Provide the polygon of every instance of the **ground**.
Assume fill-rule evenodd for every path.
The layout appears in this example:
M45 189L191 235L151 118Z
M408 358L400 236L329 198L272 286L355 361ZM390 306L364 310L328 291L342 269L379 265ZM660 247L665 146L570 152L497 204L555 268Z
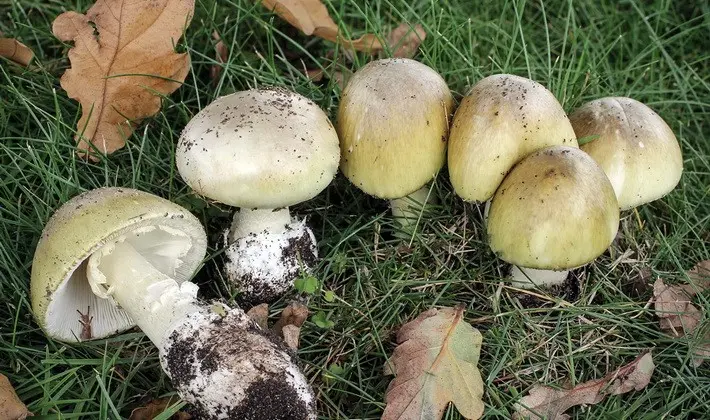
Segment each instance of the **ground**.
M402 21L422 24L428 35L417 58L442 73L459 101L469 85L490 74L506 72L530 77L546 85L569 112L587 100L610 95L628 95L651 106L668 122L682 146L685 172L679 186L664 199L623 214L619 236L609 251L579 273L585 280L579 299L572 303L551 299L548 308L525 308L501 279L506 269L486 245L480 206L462 203L453 193L444 168L433 187L440 201L423 216L410 244L395 238L385 202L365 196L340 175L320 196L293 209L294 213L307 218L320 242L321 263L315 269L319 290L307 297L310 310L324 314L304 325L299 356L318 395L320 418L379 418L389 378L381 370L393 348L396 328L431 306L467 304L466 319L484 334L480 368L485 382L486 418L510 418L513 403L535 383L573 384L604 375L650 348L658 367L648 388L572 411L573 418L700 418L710 413L710 361L695 369L690 362L689 339L670 339L660 332L650 306L650 284L657 275L675 283L696 261L710 258L710 132L710 56L707 49L710 10L704 2L660 0L427 2L423 1L328 2L334 19L357 36L367 31L385 35ZM147 190L190 208L214 234L231 210L196 198L177 175L173 159L177 136L192 115L219 95L261 85L282 85L310 97L334 118L340 91L335 81L311 82L302 71L326 66L341 54L331 43L302 35L251 0L199 0L195 18L179 48L190 53L193 63L186 85L165 99L161 113L142 124L125 148L100 163L85 163L74 154L73 134L79 107L59 86L58 79L68 64L62 44L51 35L51 21L64 10L87 10L89 0L21 1L0 0L0 30L35 48L41 67L29 72L0 61L0 347L0 372L7 374L30 409L41 418L126 418L134 407L174 391L159 366L155 347L136 329L109 339L77 345L47 340L31 317L28 288L32 255L42 229L52 212L70 197L93 187L117 185ZM209 259L197 278L204 297L232 298L215 269L216 259ZM230 57L218 82L209 79L214 60L214 29L229 43ZM345 63L355 70L370 59L359 53ZM710 311L708 293L696 300L700 308ZM272 316L288 302L285 298L272 308ZM444 418L460 418L451 407Z

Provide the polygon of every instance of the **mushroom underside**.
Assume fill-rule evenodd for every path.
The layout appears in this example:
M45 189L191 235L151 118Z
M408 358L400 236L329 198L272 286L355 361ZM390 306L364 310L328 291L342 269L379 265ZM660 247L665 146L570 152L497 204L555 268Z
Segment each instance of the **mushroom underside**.
M98 244L96 248L79 260L60 285L54 292L48 291L52 296L45 316L46 320L45 327L49 335L63 341L74 341L101 338L124 331L135 326L134 320L112 300L97 296L93 291L87 275L87 269L89 258L105 244ZM118 237L114 241L128 244L157 270L165 275L175 278L180 282L188 278L192 273L183 272L185 268L181 258L191 249L192 243L190 237L171 227L160 225L142 226ZM124 281L131 281L128 277Z

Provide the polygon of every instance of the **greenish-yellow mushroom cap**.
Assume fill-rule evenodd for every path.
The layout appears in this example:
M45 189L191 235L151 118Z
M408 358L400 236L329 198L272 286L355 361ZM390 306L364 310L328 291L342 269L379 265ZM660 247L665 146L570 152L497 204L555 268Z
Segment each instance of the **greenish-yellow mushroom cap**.
M55 212L45 227L35 251L31 273L31 298L34 315L38 323L48 336L67 342L83 339L102 338L135 326L132 319L110 299L103 299L93 293L86 274L87 259L104 245L119 241L126 241L157 269L180 283L189 280L205 255L206 247L206 235L200 222L185 209L169 201L148 193L126 188L101 188L86 192L71 199ZM87 324L90 319L91 335L86 337ZM127 276L124 282L131 282L131 277Z
M448 168L451 182L457 195L467 201L484 202L491 198L504 178L516 163L534 151L550 146L559 145L578 147L575 134L564 110L553 94L542 85L530 79L508 74L500 74L484 78L472 87L457 109L452 122L448 155Z
M453 105L453 99L447 84L439 74L428 66L410 59L384 59L371 62L356 72L348 83L342 95L336 125L340 141L341 158L340 169L351 182L366 193L384 199L394 199L403 197L419 189L434 178L445 162L448 133L449 118Z
M512 264L522 267L546 270L565 270L583 265L593 260L606 250L617 233L619 218L619 208L612 186L601 168L584 152L576 148L561 146L553 146L535 152L518 163L503 181L492 199L487 224L490 247L500 258Z
M594 159L603 169L613 185L621 209L626 210L659 199L674 189L681 177L683 168L682 154L677 140L672 130L660 116L644 104L633 99L624 97L609 97L592 101L579 108L571 114L570 119L578 138L586 138L592 140L579 146Z

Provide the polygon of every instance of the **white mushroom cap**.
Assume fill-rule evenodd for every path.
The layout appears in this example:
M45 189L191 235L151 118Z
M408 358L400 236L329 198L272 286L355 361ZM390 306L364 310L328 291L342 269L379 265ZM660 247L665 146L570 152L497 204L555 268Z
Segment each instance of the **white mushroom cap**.
M126 188L99 188L72 198L54 213L45 227L34 255L31 276L31 299L35 318L48 336L64 341L77 341L81 338L83 326L77 310L85 314L90 307L92 338L102 338L135 326L132 319L109 299L103 299L93 293L86 274L87 259L105 245L122 239L128 242L159 271L181 283L189 279L202 261L206 251L206 235L200 222L185 209L169 201L148 193Z
M579 147L587 153L603 168L614 188L621 210L627 210L663 197L676 187L681 177L683 168L682 154L677 140L672 130L660 116L644 104L633 99L624 97L608 97L589 102L572 113L570 120L579 139L591 136L599 136Z
M457 109L451 127L448 155L448 166L451 182L457 195L467 201L483 202L491 198L507 173L516 163L531 153L545 147L559 145L578 147L575 134L564 110L553 94L542 85L530 79L508 74L499 74L484 78L474 85Z
M487 224L490 247L503 260L521 267L549 270L565 270L583 265L593 260L606 250L616 235L619 222L619 210L612 186L602 170L591 157L579 149L565 146L553 146L535 152L518 163L503 181L492 199Z
M313 198L331 182L337 171L339 159L338 137L326 114L312 101L296 93L283 89L256 89L236 93L219 98L199 112L183 130L176 152L176 163L181 176L192 189L204 196L232 206L250 208L276 208L287 207Z
M357 71L349 81L342 95L336 124L341 143L341 171L356 186L368 194L385 199L401 198L419 189L434 178L445 162L449 120L453 107L453 98L445 81L435 70L415 60L398 58L373 61Z

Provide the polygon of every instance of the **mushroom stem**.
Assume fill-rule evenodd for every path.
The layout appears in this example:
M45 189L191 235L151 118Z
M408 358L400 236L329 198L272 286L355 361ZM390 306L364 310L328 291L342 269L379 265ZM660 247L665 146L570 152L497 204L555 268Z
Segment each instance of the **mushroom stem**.
M168 333L172 331L171 326L200 309L196 296L198 288L195 284L188 282L180 284L174 279L158 270L127 241L120 241L106 245L94 253L88 260L87 277L95 294L100 297L111 298L129 315L152 342L160 348Z
M429 185L425 186L404 197L390 200L391 211L394 218L402 229L409 231L413 230L426 204L431 204L435 202L435 197L431 194Z
M257 234L265 232L272 233L282 233L286 230L286 226L292 223L291 217L288 207L277 209L254 209L242 208L235 213L231 226L229 236L230 242L253 234Z
M528 268L523 268L513 265L511 269L510 276L514 285L524 289L532 289L536 287L542 287L544 288L565 283L570 271L563 271L543 270Z

